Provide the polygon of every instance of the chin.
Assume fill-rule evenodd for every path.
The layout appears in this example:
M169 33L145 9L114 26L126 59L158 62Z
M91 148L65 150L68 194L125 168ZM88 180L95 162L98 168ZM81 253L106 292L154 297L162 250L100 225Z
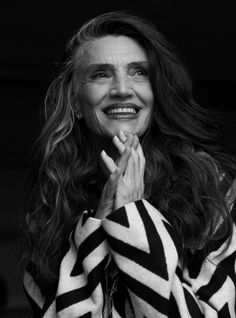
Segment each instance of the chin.
M115 129L111 132L109 134L110 137L114 137L114 136L119 134L120 130L121 132L122 130L125 135L126 136L130 135L128 134L134 135L138 133L136 131L132 129L128 129L123 127L118 127L120 128Z

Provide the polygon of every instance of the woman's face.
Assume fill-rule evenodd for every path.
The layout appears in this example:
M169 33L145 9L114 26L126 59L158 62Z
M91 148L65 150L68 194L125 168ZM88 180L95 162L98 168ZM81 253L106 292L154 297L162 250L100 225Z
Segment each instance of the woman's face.
M128 133L135 134L139 136L143 135L150 123L154 100L153 93L149 77L148 62L146 54L143 48L134 40L125 36L107 36L90 42L84 53L82 66L80 66L75 77L78 92L77 101L80 117L84 117L86 123L89 129L96 135L107 137L112 137L117 134L121 130L127 135Z

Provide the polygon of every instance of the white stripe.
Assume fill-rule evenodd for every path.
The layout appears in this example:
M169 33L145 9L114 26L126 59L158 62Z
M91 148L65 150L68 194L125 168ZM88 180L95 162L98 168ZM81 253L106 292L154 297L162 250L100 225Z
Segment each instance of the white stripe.
M74 266L76 259L77 255L77 251L70 237L70 248L69 250L61 262L60 269L59 281L58 286L57 295L60 295L67 292L84 286L87 284L87 280L84 274L79 275L71 278L70 274Z
M145 301L144 300L140 298L129 290L128 291L132 300L133 307L135 312L135 318L143 318L143 316L150 318L167 318L169 317L165 315L158 311Z
M57 317L60 318L78 318L78 317L87 313L91 311L92 313L92 317L95 318L101 318L102 316L102 311L104 299L102 290L101 285L100 283L93 292L90 298L86 299L85 300L72 305L64 309L57 313Z
M189 276L189 272L187 268L184 268L183 273L183 277L185 281L189 283L192 287L194 293L196 293L200 287L207 285L210 281L216 269L216 266L209 261L207 260L205 260L202 265L201 269L197 278L195 279L194 279Z
M150 253L149 243L148 243L146 230L145 229L141 218L134 202L133 202L125 206L127 212L127 216L130 224L130 228L127 228L116 223L108 220L104 220L103 223L106 232L112 236L119 239L128 244L145 252ZM161 243L162 243L167 264L167 271L170 278L172 277L175 271L178 261L178 256L177 251L175 245L166 228L163 222L164 220L168 223L158 210L156 209L150 204L145 200L143 200L146 209L154 224L157 231L160 236Z
M116 263L119 268L128 275L144 285L147 286L151 289L159 294L163 297L167 299L169 298L171 286L171 281L167 280L164 279L130 259L122 256L112 251L113 256Z
M98 265L99 265L108 254L108 245L106 241L103 241L102 243L93 250L92 249L91 253L86 256L83 261L83 268L84 268L86 273L88 274Z
M86 220L85 224L82 227L82 223L83 215L82 215L76 227L75 233L74 236L77 249L78 248L80 244L94 232L101 226L101 220L99 219L94 218L90 217ZM86 214L86 212L82 213L85 214Z
M235 286L230 277L227 277L226 281L224 283L220 289L209 299L209 304L210 304L219 311L220 310L222 309L225 304L228 304L229 310L231 316L229 317L235 317Z
M203 313L204 313L204 317L207 318L219 318L218 315L217 311L207 303L203 301L200 298L199 300L199 304L201 305Z
M60 270L60 276L57 295L59 295L72 290L85 286L87 283L87 276L91 271L93 269L101 262L108 253L107 243L104 241L96 248L83 260L83 264L84 272L77 276L69 276L75 264L77 257L77 251L70 236L70 249L64 257L61 263Z
M215 251L214 251L208 255L207 259L208 259L212 262L217 266L221 261L225 259L233 253L235 252L236 248L236 226L234 223L233 225L233 229L232 238L229 246L226 251L222 252L225 248L227 246L227 242L225 242Z
M191 289L187 288L187 285L182 283L177 275L175 275L175 276L172 283L172 292L174 299L175 297L176 302L179 312L181 318L187 318L191 317L190 313L189 312L185 297L184 291L184 287L188 290L193 297L196 302L196 300L195 296L193 296L193 291L192 293Z
M169 276L169 280L171 280L175 272L178 262L178 255L175 244L174 243L172 239L163 222L164 221L168 223L161 213L149 203L145 200L143 200L143 202L148 212L148 213L152 220L159 235L160 235L160 239L163 247L166 260L168 276Z
M148 241L147 242L145 227L134 202L131 202L125 206L126 213L130 227L126 227L108 219L103 219L102 224L108 234L119 239L120 240L132 246L137 247L143 251L150 253ZM137 228L138 230L138 236L137 233Z

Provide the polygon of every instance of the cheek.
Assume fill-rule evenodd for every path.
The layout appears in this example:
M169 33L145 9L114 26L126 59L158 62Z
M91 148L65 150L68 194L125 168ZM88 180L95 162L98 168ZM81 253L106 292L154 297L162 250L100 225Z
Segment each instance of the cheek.
M140 123L141 124L137 127L139 128L137 132L137 133L139 137L143 135L147 130L150 125L152 120L152 116L150 112L149 114L146 114L146 115Z
M88 127L98 126L99 119L98 117L99 114L96 112L98 103L98 98L97 100L98 94L92 89L87 89L86 87L86 90L83 90L82 93L79 98L79 105L82 117L84 117L86 123Z
M104 86L100 85L101 86L93 85L89 86L89 84L84 91L83 98L83 103L85 104L89 104L90 107L96 108L99 104L106 92L106 90Z
M148 102L151 107L153 107L154 101L154 95L152 90L151 87L149 87L146 89L146 93L145 95Z
M153 107L154 101L154 96L152 88L150 83L148 82L144 82L146 83L140 83L135 85L134 89L136 92L136 93L145 104L149 107Z

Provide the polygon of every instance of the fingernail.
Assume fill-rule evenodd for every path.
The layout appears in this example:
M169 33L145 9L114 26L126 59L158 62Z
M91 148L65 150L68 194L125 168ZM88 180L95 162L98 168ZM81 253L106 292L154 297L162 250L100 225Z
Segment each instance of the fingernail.
M105 151L106 150L102 150L101 154L102 156L106 156L107 155Z
M113 138L113 140L119 141L119 138L115 135Z

